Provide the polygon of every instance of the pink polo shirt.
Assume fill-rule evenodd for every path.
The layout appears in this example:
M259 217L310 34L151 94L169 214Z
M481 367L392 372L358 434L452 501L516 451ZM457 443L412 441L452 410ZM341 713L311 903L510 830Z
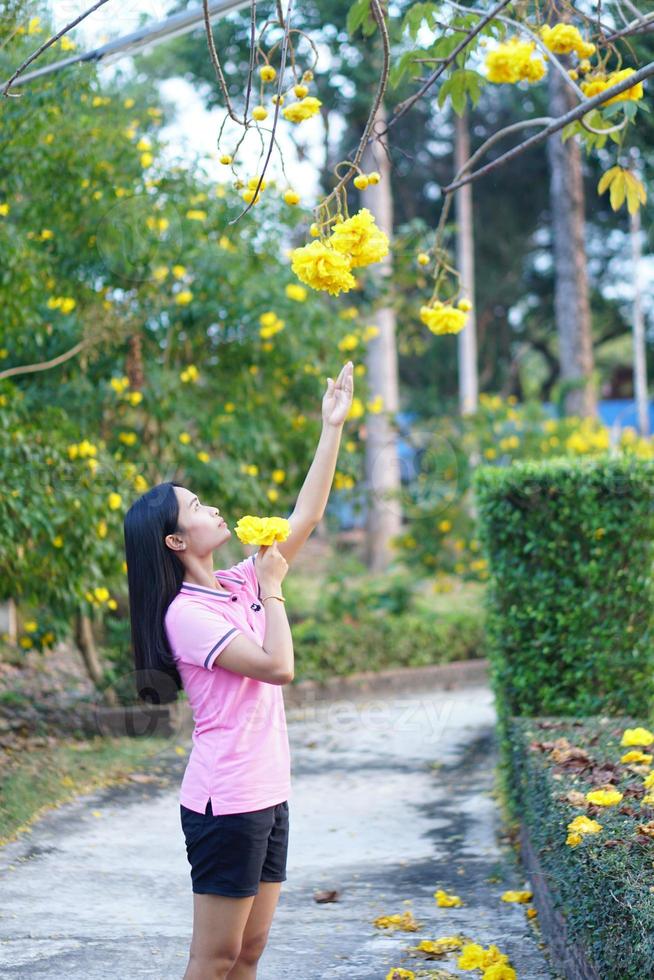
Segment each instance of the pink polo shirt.
M214 571L216 578L228 591L210 589L185 582L166 610L164 621L166 633L194 717L193 745L181 785L179 802L190 809L203 813L210 796L214 815L262 809L290 799L290 754L282 686L237 674L220 666L220 653L239 632L262 646L265 634L265 610L254 564L255 554L226 569Z

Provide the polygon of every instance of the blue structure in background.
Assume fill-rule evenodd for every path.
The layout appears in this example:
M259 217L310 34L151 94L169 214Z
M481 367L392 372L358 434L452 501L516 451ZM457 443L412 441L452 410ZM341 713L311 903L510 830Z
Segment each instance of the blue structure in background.
M402 485L408 485L419 471L419 459L420 449L411 442L411 426L418 416L416 412L398 412L396 416L398 427L398 452ZM337 516L341 530L364 527L366 521L364 495L355 496L348 491L348 500L341 496L341 491L332 490L326 511ZM638 431L636 402L632 399L607 399L598 401L598 412L601 422L608 427L616 425L619 429L630 427ZM543 407L552 418L557 416L557 406L551 402L544 402ZM654 434L654 400L649 405L649 423L650 433Z

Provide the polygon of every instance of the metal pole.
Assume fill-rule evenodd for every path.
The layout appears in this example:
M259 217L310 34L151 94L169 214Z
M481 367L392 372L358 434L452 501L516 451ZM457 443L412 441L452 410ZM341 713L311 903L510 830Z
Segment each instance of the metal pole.
M43 77L78 63L92 61L110 64L124 56L132 55L144 48L187 33L205 20L202 7L181 12L149 25L144 26L131 33L114 39L100 47L44 66L31 72L19 76L13 83L12 87ZM212 21L249 5L250 0L214 0L208 4L209 17Z

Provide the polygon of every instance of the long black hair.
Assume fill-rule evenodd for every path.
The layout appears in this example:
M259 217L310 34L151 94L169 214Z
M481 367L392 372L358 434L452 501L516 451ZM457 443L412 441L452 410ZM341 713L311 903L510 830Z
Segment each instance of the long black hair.
M125 515L123 528L127 570L130 621L137 695L141 700L154 704L164 704L176 701L183 685L170 648L164 626L164 617L170 603L180 590L186 569L178 556L165 544L166 535L180 532L178 525L179 507L174 488L184 485L172 482L164 482L153 487L134 502Z

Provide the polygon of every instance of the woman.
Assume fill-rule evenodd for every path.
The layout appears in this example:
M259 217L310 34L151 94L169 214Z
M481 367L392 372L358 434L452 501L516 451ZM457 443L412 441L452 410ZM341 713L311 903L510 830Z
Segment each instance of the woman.
M231 531L216 507L201 502L190 490L174 482L158 484L136 501L125 515L124 527L132 637L139 697L160 704L173 701L184 687L194 716L193 747L180 789L180 816L191 873L194 906L193 933L185 980L248 980L255 977L286 873L289 824L290 756L281 686L293 680L295 658L281 585L290 564L323 515L335 471L342 429L353 398L353 364L349 360L335 382L330 378L322 402L322 430L316 453L289 519L291 532L284 542L276 542L228 568L213 569L213 553L230 539Z

